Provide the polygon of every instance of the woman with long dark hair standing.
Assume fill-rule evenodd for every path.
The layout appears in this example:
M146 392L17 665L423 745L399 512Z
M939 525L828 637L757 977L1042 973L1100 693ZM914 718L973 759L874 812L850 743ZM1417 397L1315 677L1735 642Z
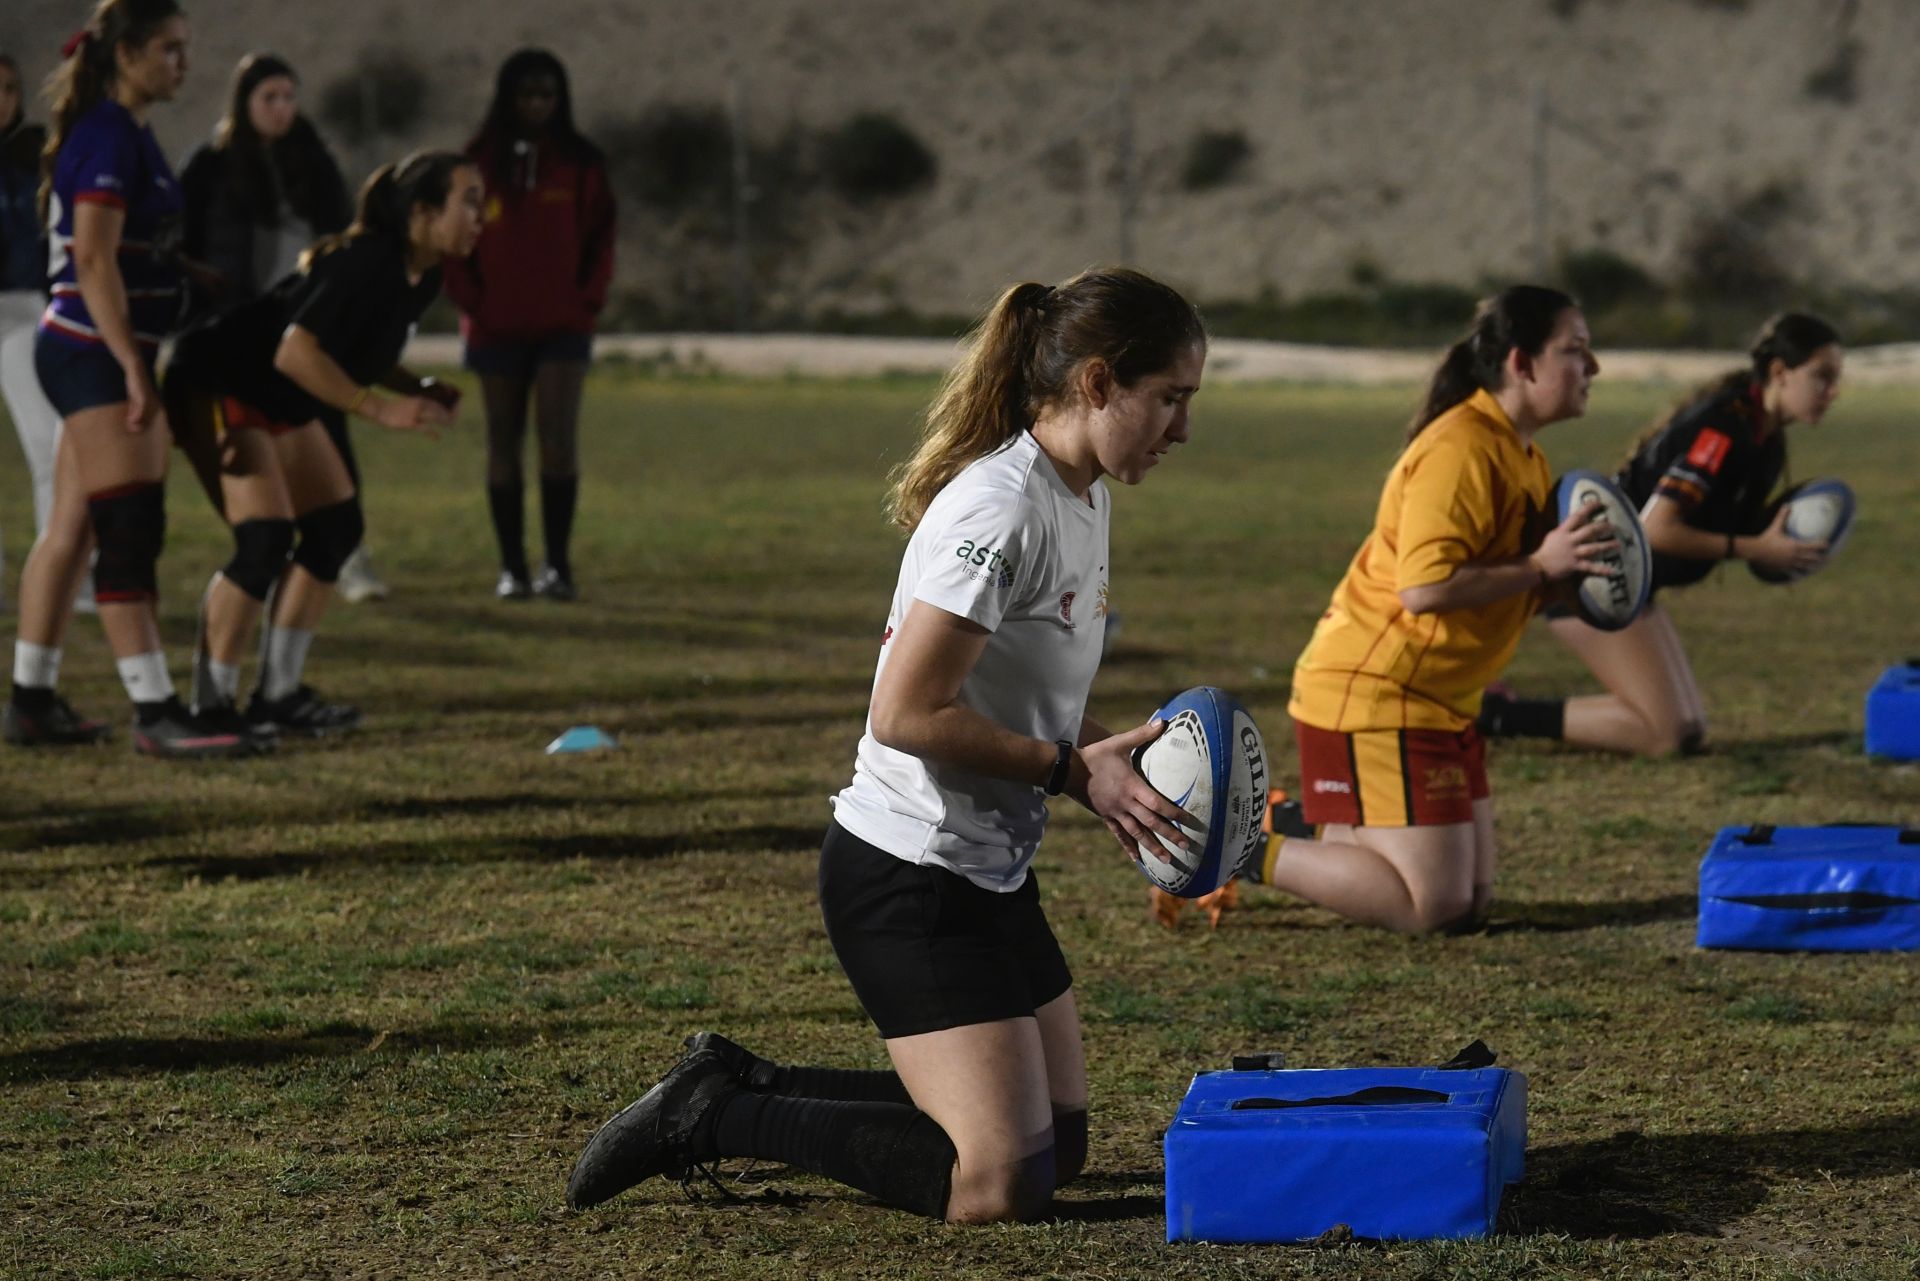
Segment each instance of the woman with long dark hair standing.
M75 715L55 693L61 644L90 535L99 550L94 575L101 619L125 687L135 706L133 745L142 753L182 758L254 753L263 745L240 729L194 716L177 699L163 653L156 610L156 566L165 532L164 483L171 436L152 373L157 347L179 312L182 284L178 255L182 198L146 118L152 107L175 96L186 71L187 23L174 0L104 0L70 42L51 86L55 101L42 199L51 238L52 297L36 338L36 369L43 389L64 421L56 457L54 511L24 570L13 688L4 723L8 741L25 744L96 741L106 726Z
M183 251L213 273L194 294L195 316L258 296L297 267L301 254L318 238L344 230L352 215L352 199L336 163L298 105L298 81L291 66L273 54L255 52L241 59L234 73L227 107L208 142L191 153L180 175L185 207Z
M506 600L534 595L569 601L576 593L569 547L579 490L578 417L593 335L613 274L616 210L601 153L575 127L567 75L559 60L543 49L522 49L501 66L486 118L467 151L482 167L488 191L486 228L474 255L447 268L447 290L462 312L466 367L480 376L488 424L487 493L502 566L495 594ZM539 482L546 563L537 576L530 576L525 552L522 460L530 403L538 436Z
M1787 472L1787 429L1793 423L1819 424L1838 395L1843 359L1839 333L1821 318L1789 311L1770 319L1752 344L1747 363L1693 393L1643 436L1617 477L1622 490L1639 506L1653 557L1653 589L1682 588L1706 579L1723 561L1742 560L1778 574L1804 573L1818 566L1826 554L1826 544L1795 539L1784 528L1787 511L1772 501ZM1525 698L1490 691L1478 721L1486 736L1560 739L1573 745L1649 756L1698 751L1707 740L1704 701L1670 615L1652 602L1632 624L1614 633L1593 628L1568 610L1551 611L1550 628L1605 685L1607 692L1565 699Z
M342 565L358 544L365 524L352 475L320 420L328 410L363 416L391 429L431 433L452 419L452 396L397 365L413 327L439 290L442 262L469 253L480 230L482 187L477 167L457 152L420 152L378 170L362 189L354 222L340 235L320 239L302 258L300 268L263 295L189 330L178 343L167 376L167 396L191 453L217 459L216 502L235 533L235 554L207 586L195 666L194 701L224 717L234 715L243 649L271 594L260 672L245 722L258 732L320 735L350 728L361 719L356 707L324 701L304 681L305 660Z
M1189 407L1204 370L1207 336L1197 312L1175 291L1134 271L1090 270L1056 286L1024 283L1005 292L977 330L971 351L929 411L917 453L896 474L890 514L910 535L887 615L866 728L821 851L819 886L827 936L894 1063L892 1072L777 1066L710 1032L689 1038L689 1052L657 1086L598 1130L577 1162L566 1192L575 1209L598 1203L645 1179L732 1155L781 1161L830 1177L911 1212L959 1223L1035 1219L1081 1170L1087 1153L1087 1081L1072 978L1043 911L1032 863L1048 823L1047 797L1067 795L1101 818L1131 857L1156 832L1185 845L1173 822L1189 819L1134 770L1130 753L1165 728L1156 721L1114 735L1085 714L1107 617L1109 494L1103 476L1134 486L1190 436Z

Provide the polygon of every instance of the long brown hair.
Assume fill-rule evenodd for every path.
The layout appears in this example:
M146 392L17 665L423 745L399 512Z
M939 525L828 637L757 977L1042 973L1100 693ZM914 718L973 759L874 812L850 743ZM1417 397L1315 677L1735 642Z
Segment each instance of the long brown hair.
M422 150L376 169L361 188L353 222L341 233L320 238L301 255L298 267L305 272L314 260L358 238L371 235L386 236L407 243L413 209L421 204L437 209L445 205L451 190L453 174L461 168L478 168L473 159L459 152Z
M1569 294L1547 287L1519 284L1480 301L1469 330L1449 348L1432 377L1420 407L1409 424L1406 437L1409 444L1433 421L1480 390L1496 390L1503 384L1505 360L1515 347L1532 356L1541 354L1561 313L1579 304Z
M1842 341L1837 328L1811 313L1788 312L1774 314L1761 328L1749 348L1747 366L1734 369L1698 387L1679 400L1636 440L1628 455L1629 462L1670 426L1679 414L1694 404L1754 385L1764 385L1770 375L1772 363L1778 359L1786 369L1799 368L1825 347Z
M183 13L176 0L101 0L70 46L71 51L48 80L45 93L52 106L52 119L43 154L39 206L42 219L46 218L51 198L54 160L76 121L110 92L117 74L116 49L124 44L137 50L145 46L165 23Z
M1088 360L1102 360L1122 387L1169 367L1187 347L1207 345L1205 325L1194 306L1173 289L1131 268L1101 268L1083 272L1055 287L1026 281L1006 289L972 333L970 351L948 377L927 413L915 454L893 471L886 512L896 526L911 533L938 492L969 464L986 456L1032 425L1041 411L1065 399L1076 371Z
M236 66L230 86L227 110L214 129L212 148L227 155L225 179L249 220L266 226L276 221L281 196L294 215L321 233L331 232L343 227L348 216L348 196L338 170L311 122L297 111L287 135L269 142L253 126L250 103L253 93L267 80L283 77L298 84L300 80L290 64L273 53L255 51L244 56Z

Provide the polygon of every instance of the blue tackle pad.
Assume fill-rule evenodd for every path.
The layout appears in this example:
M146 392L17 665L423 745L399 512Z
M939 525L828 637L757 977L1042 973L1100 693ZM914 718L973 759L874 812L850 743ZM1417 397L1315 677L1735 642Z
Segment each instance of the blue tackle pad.
M1865 711L1865 749L1868 755L1903 761L1920 760L1920 657L1887 669L1867 695Z
M1342 1224L1368 1239L1475 1238L1491 1232L1505 1187L1522 1177L1526 1136L1526 1077L1509 1069L1403 1068L1213 1072L1196 1075L1165 1137L1167 1239L1246 1243L1309 1241Z
M1890 826L1761 827L1723 827L1701 862L1697 943L1699 947L1787 951L1906 951L1920 949L1920 831Z

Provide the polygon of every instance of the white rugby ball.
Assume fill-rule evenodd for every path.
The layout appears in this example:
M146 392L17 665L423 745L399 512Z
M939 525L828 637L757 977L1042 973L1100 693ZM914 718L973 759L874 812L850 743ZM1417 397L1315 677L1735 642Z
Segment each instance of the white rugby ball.
M1587 469L1572 469L1555 482L1553 498L1557 521L1561 523L1592 502L1600 503L1600 519L1610 526L1618 547L1598 558L1616 571L1616 575L1586 575L1579 580L1574 604L1582 620L1597 628L1610 631L1623 629L1638 617L1650 597L1652 581L1652 555L1640 518L1623 492L1610 479Z
M1134 752L1134 764L1148 783L1198 821L1199 827L1181 826L1192 843L1185 851L1156 835L1152 846L1140 846L1138 865L1152 883L1178 896L1192 899L1215 890L1232 878L1258 852L1269 781L1263 741L1251 715L1231 696L1215 687L1199 687L1180 693L1154 714L1168 724L1157 738Z
M1813 568L1798 573L1784 573L1748 561L1750 571L1761 581L1777 584L1801 579L1824 567L1840 549L1850 531L1856 508L1854 492L1843 481L1827 478L1807 482L1790 488L1779 503L1788 510L1783 530L1791 537L1808 542L1824 541L1829 545L1826 554Z

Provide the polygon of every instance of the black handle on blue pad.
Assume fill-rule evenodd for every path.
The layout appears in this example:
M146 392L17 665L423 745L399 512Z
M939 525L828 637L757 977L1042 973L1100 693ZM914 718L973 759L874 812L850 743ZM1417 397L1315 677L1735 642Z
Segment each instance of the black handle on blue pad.
M1338 1106L1403 1106L1449 1102L1450 1095L1442 1092L1404 1086L1375 1086L1344 1095L1292 1100L1268 1098L1249 1098L1237 1100L1232 1104L1232 1110L1268 1110Z
M1232 1059L1231 1071L1277 1071L1285 1069L1285 1055L1281 1052L1265 1052L1261 1053L1235 1054Z

